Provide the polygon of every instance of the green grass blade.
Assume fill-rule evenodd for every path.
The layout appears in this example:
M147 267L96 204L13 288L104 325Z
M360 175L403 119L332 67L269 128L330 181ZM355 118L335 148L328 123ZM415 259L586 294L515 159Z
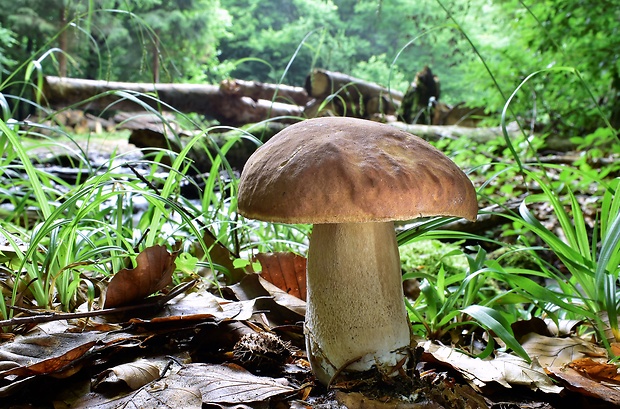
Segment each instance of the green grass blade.
M45 193L43 189L44 185L39 176L39 172L34 167L27 152L22 145L16 133L6 125L5 121L0 121L0 131L6 136L21 162L25 171L29 178L30 182L29 184L32 188L36 199L44 218L48 218L52 212L50 204L50 198Z
M509 323L507 321L499 312L487 307L476 305L472 305L460 310L463 313L471 316L482 326L486 329L493 332L505 343L507 347L511 349L520 357L530 363L531 359L527 353L515 338Z
M595 274L596 282L604 288L604 297L605 310L607 311L612 331L616 340L620 340L620 332L618 326L618 318L617 305L618 301L617 290L618 273L620 268L618 264L620 261L620 212L612 221L601 243L601 248Z

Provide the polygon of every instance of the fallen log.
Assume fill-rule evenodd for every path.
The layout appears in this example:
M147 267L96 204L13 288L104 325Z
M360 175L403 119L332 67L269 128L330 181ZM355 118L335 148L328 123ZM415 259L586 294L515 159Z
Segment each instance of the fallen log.
M479 144L483 144L491 140L504 137L501 127L482 127L476 128L454 125L441 126L437 125L407 124L403 122L389 122L388 124L405 131L409 132L429 141L436 141L440 139L447 138L455 139L461 137L466 137ZM564 152L570 151L575 149L576 145L567 138L562 135L548 135L544 141L544 149L549 151ZM506 130L509 138L512 140L522 136L522 132L518 127L516 123L509 123Z
M345 116L351 116L363 118L370 118L375 115L380 114L390 115L396 112L403 98L403 93L386 88L378 84L362 80L342 73L316 69L307 76L304 87L309 96L316 99L320 105L324 100L330 102L336 115ZM307 112L306 116L311 117Z
M162 84L115 82L47 76L44 81L43 94L48 104L54 107L64 107L75 104L86 110L120 110L135 111L142 108L141 103L156 109L161 108L162 102L183 113L194 112L217 120L222 124L236 126L248 123L254 123L276 117L300 117L303 109L296 105L261 99L255 100L246 96L238 96L222 91L220 86L204 84ZM291 118L291 122L298 121Z
M249 97L256 101L261 99L263 100L276 101L295 105L304 106L308 103L310 99L306 90L302 87L298 87L282 84L273 84L254 81L248 81L237 79L223 80L219 87L225 93L231 95Z
M390 125L405 131L409 132L429 141L436 141L445 138L455 139L462 136L467 137L478 143L485 143L493 139L502 138L502 130L498 127L473 128L455 125L440 126L436 125L410 124L402 122L391 122ZM507 129L509 136L516 136L520 134L519 128L511 124Z
M285 128L286 124L273 121L268 121L255 124L248 124L240 128L218 133L216 132L209 133L210 142L205 139L204 145L196 144L186 156L193 161L193 168L191 173L207 173L212 171L212 163L210 158L215 157L219 154L213 144L220 148L228 145L228 149L225 154L226 160L233 169L240 171L249 157L257 148L257 144L247 136L251 136L263 142L267 141L276 134ZM144 124L135 124L128 128L132 130L128 142L139 148L146 154L150 152L165 149L178 153L184 148L186 144L196 133L183 131L176 133L161 124L142 123ZM206 147L210 154L204 152ZM163 162L169 165L169 162ZM234 144L230 145L233 140Z
M242 136L250 134L264 143L288 125L281 122L269 121L255 124L247 124L239 129L220 133L211 133L210 136L215 144L221 147L226 145L233 139L238 140L226 154L226 159L233 169L241 170L250 155L256 150L257 146L254 142ZM421 137L430 141L436 141L443 138L454 139L463 136L469 138L476 144L483 144L493 139L503 138L502 130L498 127L490 128L474 128L455 126L440 126L413 124L407 124L400 122L389 122L388 124ZM178 152L182 149L186 138L179 138L187 135L182 131L177 133L167 131L162 124L156 124L127 122L127 126L123 127L133 130L129 142L148 151L149 148L166 148ZM208 172L212 164L202 148L197 146L188 154L189 158L193 160L196 170L200 172ZM575 147L568 140L561 138L548 138L545 141L548 149L554 151L568 151ZM520 136L520 131L515 124L509 124L507 131L511 139ZM550 159L551 163L559 163L559 156ZM212 155L216 154L215 150L209 149ZM541 162L547 162L544 156Z
M403 93L395 90L389 89L378 84L370 82L338 72L329 71L321 69L315 69L306 79L305 88L309 96L315 98L324 98L336 92L341 89L352 86L363 96L375 96L384 94L389 96L396 101L402 101Z
M453 106L448 105L439 101L434 107L433 120L433 125L457 125L465 127L477 127L482 120L488 117L483 108L479 107L468 107L462 102Z

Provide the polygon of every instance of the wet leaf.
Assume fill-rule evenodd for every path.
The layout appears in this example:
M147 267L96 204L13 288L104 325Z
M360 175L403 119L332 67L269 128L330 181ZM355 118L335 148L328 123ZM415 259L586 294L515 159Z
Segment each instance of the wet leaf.
M188 364L177 373L167 378L168 384L181 385L190 388L199 389L202 395L203 403L229 403L233 404L265 401L274 397L288 395L297 391L288 385L288 381L282 378L259 377L234 364L223 365L201 364Z
M275 253L258 253L255 257L260 263L262 267L261 277L288 294L306 301L306 258L294 253L286 252L277 252Z
M164 246L157 245L145 249L136 257L136 267L133 269L123 269L114 275L108 286L104 308L110 308L130 303L134 301L143 299L147 296L163 289L172 282L172 274L175 268L175 260L177 253L169 253Z

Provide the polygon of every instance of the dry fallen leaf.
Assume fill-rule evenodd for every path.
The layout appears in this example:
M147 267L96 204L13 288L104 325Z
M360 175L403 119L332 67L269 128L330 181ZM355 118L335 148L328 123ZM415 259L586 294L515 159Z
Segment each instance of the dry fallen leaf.
M426 353L431 355L428 359L434 359L460 372L464 378L470 382L471 386L481 388L491 382L496 382L508 388L512 385L523 385L535 391L540 390L546 393L559 393L564 389L554 384L537 361L533 360L531 364L519 357L508 354L498 354L496 358L488 360L474 358L448 347L436 344L431 341L426 341L421 344L424 348Z
M202 396L203 403L223 403L236 404L266 401L271 398L292 394L297 390L289 386L287 381L282 378L259 377L238 366L233 364L216 365L212 364L187 364L176 374L167 377L167 384L171 386L199 389Z
M571 337L561 338L544 336L534 333L529 333L521 339L521 344L530 357L536 357L543 367L561 367L577 359L585 357L607 357L606 350L590 342L584 340L578 337Z
M104 308L111 308L130 303L134 301L142 299L168 286L172 281L172 274L176 266L174 262L178 253L169 253L164 246L156 245L145 249L136 257L136 267L133 269L123 269L116 273L110 282L108 286Z
M252 317L259 309L256 305L257 301L260 297L244 301L230 301L212 294L206 291L193 292L177 297L166 304L162 310L157 316L163 320L166 319L172 320L180 318L186 320L198 315L209 316L218 320L233 319L242 321L251 319Z
M242 301L256 299L257 307L269 312L269 314L261 314L261 320L270 327L297 323L302 320L305 315L305 302L298 298L290 295L262 278L257 274L248 274L240 283L227 287L233 293L236 298Z
M96 345L96 341L90 341L76 347L59 356L49 358L28 366L22 366L0 372L0 379L11 375L16 376L50 375L59 378L64 378L73 375L81 369L81 364L80 359Z
M562 368L556 367L547 368L547 370L553 377L562 381L566 385L567 389L578 392L582 394L602 399L615 405L620 407L620 387L613 385L604 384L596 380L591 379L579 372L567 366Z
M85 396L71 405L71 409L108 409L129 408L152 409L198 409L202 408L202 399L200 393L197 389L169 386L163 381L158 382L154 382L145 386L138 391L121 396L111 397L95 393L90 393Z
M269 282L263 279L259 275L259 282L262 287L272 296L274 301L278 304L298 314L303 317L306 311L306 303L302 300L297 297L293 296L282 290L277 287Z
M214 234L208 230L205 230L205 234L203 235L203 239L209 254L209 260L215 264L219 264L227 269L229 273L226 278L228 284L237 283L244 277L246 273L243 269L235 267L232 260L238 256L233 255L229 249L218 241ZM204 251L201 246L197 245L196 244L195 249L196 256L201 259L204 255Z
M106 384L115 384L119 382L124 382L130 389L135 390L160 377L160 371L158 366L144 359L141 359L136 361L119 365L108 369L99 375L92 386L96 390L99 385Z
M385 402L382 400L368 397L358 392L349 392L349 393L338 390L336 392L336 401L341 405L347 408L366 409L418 409L422 408L427 409L442 409L445 407L435 402L413 403L409 403L401 401L392 400Z
M607 362L598 362L590 358L580 358L582 359L577 359L568 364L569 367L595 380L608 382L618 384L620 384L620 375L618 372L618 366Z
M544 322L546 323L548 331L555 336L561 336L574 335L576 327L582 323L583 323L583 320L572 320L562 319L558 320L557 324L551 319L545 319Z
M296 254L288 252L278 252L274 253L259 253L254 258L259 261L262 267L261 277L287 293L305 301L306 299L306 258Z

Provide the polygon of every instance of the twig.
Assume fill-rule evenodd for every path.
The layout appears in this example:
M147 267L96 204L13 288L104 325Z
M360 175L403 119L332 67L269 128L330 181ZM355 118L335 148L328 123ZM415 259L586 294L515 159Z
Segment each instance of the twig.
M138 305L134 305L110 308L84 312L68 313L59 313L57 312L43 313L32 311L36 315L25 317L17 317L5 320L0 320L0 327L21 325L26 324L36 324L60 320L64 320L84 318L117 313L140 309L147 307L153 307L160 308L172 299L188 290L196 284L197 280L193 280L179 285L173 289L167 294L152 302L143 303Z
M162 195L161 194L158 188L152 183L148 180L139 172L137 170L133 165L129 163L125 163L124 166L128 168L133 172L136 177L144 183L152 190L158 195Z

